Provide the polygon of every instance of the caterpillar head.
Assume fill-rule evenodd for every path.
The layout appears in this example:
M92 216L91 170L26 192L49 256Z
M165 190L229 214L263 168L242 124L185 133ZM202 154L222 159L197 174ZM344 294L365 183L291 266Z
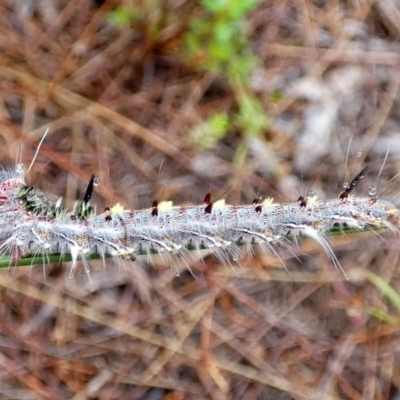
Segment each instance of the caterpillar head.
M25 170L23 164L17 164L14 168L10 169L5 169L0 172L0 201L4 202L9 201L15 200L15 194L18 189L25 186L24 177Z

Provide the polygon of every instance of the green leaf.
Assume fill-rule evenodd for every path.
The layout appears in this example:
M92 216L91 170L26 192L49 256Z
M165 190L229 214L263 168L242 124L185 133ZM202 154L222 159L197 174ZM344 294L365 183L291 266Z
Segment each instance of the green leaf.
M264 109L259 101L255 96L249 94L245 94L240 97L238 101L239 105L239 110L237 115L236 122L242 128L244 132L247 137L260 137L270 126L271 122L265 113Z
M217 113L212 115L203 123L195 127L191 133L191 137L199 148L204 149L213 149L217 145L218 141L222 139L226 134L230 128L230 123L229 119L227 115L222 113Z
M117 9L111 12L110 13L108 18L111 24L118 26L122 26L129 25L131 22L140 17L141 13L142 12L138 9L134 8L117 8Z
M229 50L231 53L233 49L230 45L233 41L234 43L235 34L237 34L237 27L232 23L228 23L224 22L226 23L219 23L219 24L215 26L214 35L214 40L218 42L219 44L227 46L227 47L231 47Z
M206 10L213 13L217 13L219 12L229 5L230 1L231 0L202 0L201 3L202 7Z
M260 0L230 0L229 14L232 19L239 19L243 18L259 4Z

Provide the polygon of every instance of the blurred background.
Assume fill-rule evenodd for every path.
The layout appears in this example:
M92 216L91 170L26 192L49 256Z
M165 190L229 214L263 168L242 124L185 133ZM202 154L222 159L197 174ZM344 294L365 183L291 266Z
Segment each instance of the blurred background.
M398 0L334 1L236 0L136 0L124 1L90 0L6 0L0 3L0 141L1 165L12 166L20 160L28 167L46 129L50 129L26 181L54 198L62 196L69 207L82 196L92 173L101 177L93 201L99 212L117 202L136 209L150 207L153 201L171 200L180 205L202 203L206 192L235 204L248 203L261 196L289 203L312 190L321 198L336 197L344 185L369 164L368 176L355 188L358 195L367 195L369 187L375 187L381 197L398 203L398 182L394 179L400 171L400 4ZM237 264L223 265L211 256L201 260L161 260L89 262L95 291L91 291L82 267L69 279L70 264L13 268L0 272L0 398L48 399L237 399L395 399L400 387L400 300L397 294L400 288L398 237L369 232L330 239L336 255L351 279L346 282L315 243L304 241L295 252L282 249L277 257L256 250Z

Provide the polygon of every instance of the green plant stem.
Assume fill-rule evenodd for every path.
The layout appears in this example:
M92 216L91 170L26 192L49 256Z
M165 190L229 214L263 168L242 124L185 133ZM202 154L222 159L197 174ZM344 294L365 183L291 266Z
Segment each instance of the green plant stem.
M34 256L27 256L20 259L15 263L13 263L11 257L8 256L0 258L0 268L17 267L40 265L45 265L54 263L71 262L73 258L68 254L50 254L52 255ZM327 232L326 236L334 236L347 235L357 233L367 232L378 229L372 226L364 230L350 229L337 229ZM387 283L384 282L386 285L384 293L391 299L396 307L400 310L400 298L396 291L394 294L393 290L389 291ZM103 256L99 254L92 254L84 259L93 260L105 258L114 258L111 256ZM377 276L368 275L368 278L378 287L383 284L381 281L377 280ZM305 240L309 239L307 236L296 236L296 240ZM193 247L187 247L188 251L198 250ZM243 246L243 242L237 242L237 246ZM293 237L287 236L286 239L293 241ZM145 253L140 253L133 256L138 256L145 255ZM204 251L208 248L204 247Z

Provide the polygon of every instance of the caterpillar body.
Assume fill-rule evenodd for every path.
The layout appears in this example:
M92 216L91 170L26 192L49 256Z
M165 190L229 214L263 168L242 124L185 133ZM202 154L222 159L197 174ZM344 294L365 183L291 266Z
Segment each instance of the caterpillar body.
M326 233L335 228L342 229L351 228L355 229L382 228L397 229L399 225L398 209L391 202L373 197L357 197L349 193L363 176L364 169L338 198L329 200L319 200L315 197L301 198L296 203L276 204L269 198L261 202L255 201L250 205L227 205L223 199L212 203L208 193L202 205L181 207L173 206L172 202L153 203L152 207L142 210L125 209L117 204L98 216L89 202L97 180L92 176L83 200L76 203L74 209L70 211L61 205L61 201L53 202L47 199L43 192L25 183L23 165L19 164L14 168L0 172L0 217L3 222L0 234L2 255L11 255L13 262L28 255L70 254L72 261L71 274L79 259L85 259L93 254L99 254L102 258L115 256L133 258L139 254L164 253L178 255L184 254L189 248L217 250L218 254L226 258L236 254L239 245L249 246L257 244L274 253L276 246L286 242L289 236L305 235L319 243L337 268L341 267L326 238Z

